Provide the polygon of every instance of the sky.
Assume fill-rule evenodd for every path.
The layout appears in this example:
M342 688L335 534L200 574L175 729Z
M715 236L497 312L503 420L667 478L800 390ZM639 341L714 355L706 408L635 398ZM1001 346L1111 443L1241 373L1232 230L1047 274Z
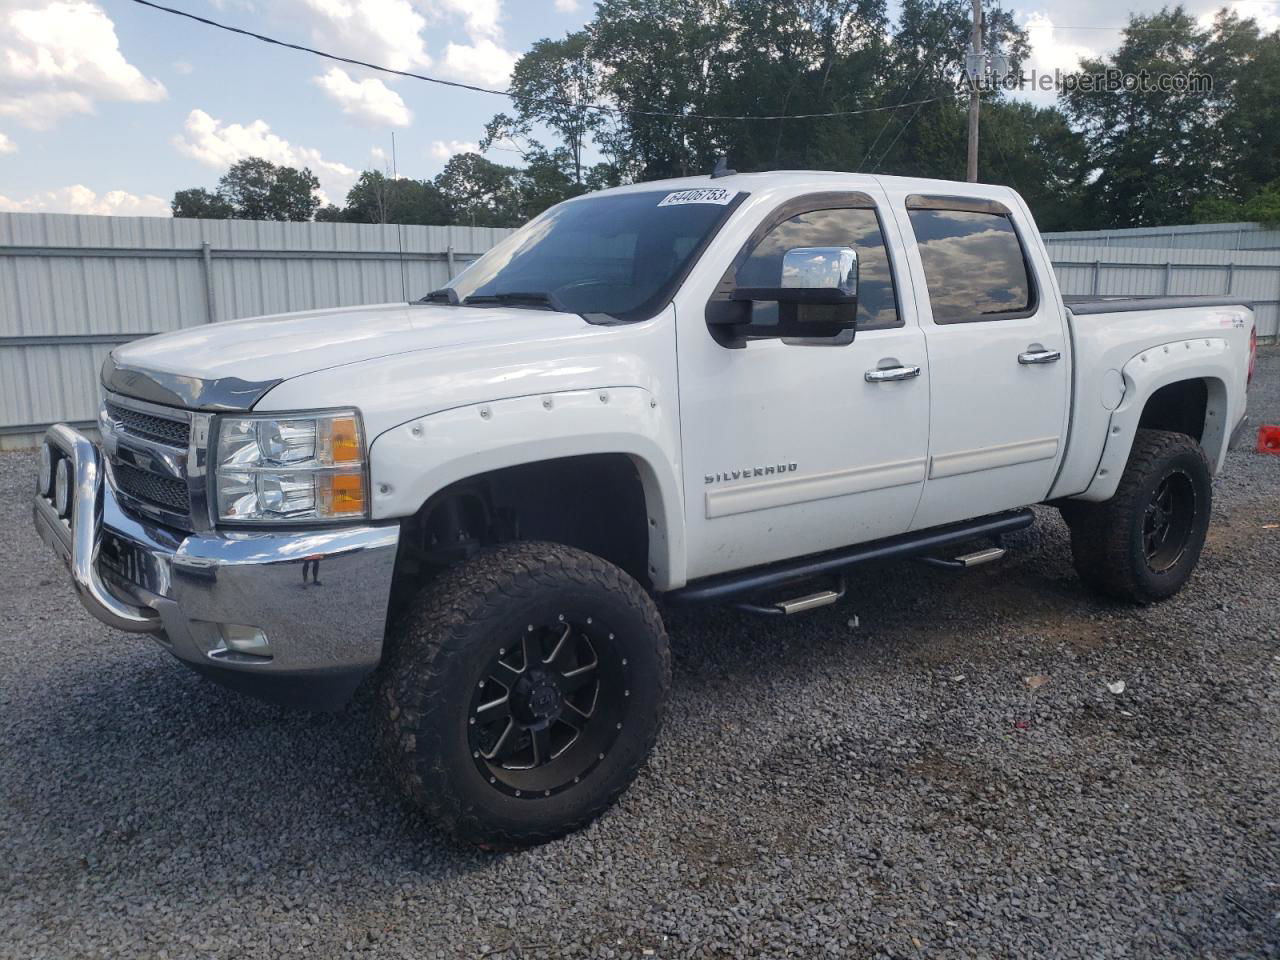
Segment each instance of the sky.
M475 149L487 120L508 106L504 98L373 73L209 28L126 0L0 0L0 210L167 216L174 191L199 185L212 189L229 164L250 155L314 170L326 200L340 203L361 169L390 169L393 131L399 176L434 177L454 153ZM585 24L593 12L590 0L165 0L166 4L239 27L379 64L502 89L520 52L540 38L560 36ZM1114 0L1081 0L1067 9L1032 0L1024 6L1009 3L1030 32L1033 52L1028 68L1075 70L1078 58L1113 50L1128 12L1154 12L1162 3L1140 0L1126 7ZM1228 0L1227 4L1268 30L1280 29L1280 0ZM1188 0L1188 11L1208 19L1221 2ZM519 160L499 147L488 155L499 163ZM1047 105L1054 95L1038 93L1028 98Z

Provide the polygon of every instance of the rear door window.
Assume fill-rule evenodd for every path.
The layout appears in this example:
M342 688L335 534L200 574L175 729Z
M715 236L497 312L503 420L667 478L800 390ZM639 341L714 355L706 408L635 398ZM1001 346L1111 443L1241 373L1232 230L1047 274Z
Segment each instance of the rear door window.
M909 197L908 212L924 270L934 322L940 324L1008 319L1030 315L1034 310L1034 291L1020 238L1007 211L965 209L913 208Z

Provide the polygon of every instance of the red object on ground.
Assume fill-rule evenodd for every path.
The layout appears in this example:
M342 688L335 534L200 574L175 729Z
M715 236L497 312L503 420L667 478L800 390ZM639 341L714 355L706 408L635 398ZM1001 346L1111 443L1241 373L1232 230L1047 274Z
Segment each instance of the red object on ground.
M1280 426L1272 425L1262 425L1259 431L1257 446L1257 451L1261 453L1280 454Z

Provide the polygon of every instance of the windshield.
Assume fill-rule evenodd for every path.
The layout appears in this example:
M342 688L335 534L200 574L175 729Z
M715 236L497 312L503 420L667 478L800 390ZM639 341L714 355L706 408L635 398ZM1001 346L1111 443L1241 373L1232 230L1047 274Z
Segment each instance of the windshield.
M585 315L602 314L621 320L645 319L657 313L665 305L694 259L745 194L718 187L693 190L637 192L604 194L563 203L544 212L473 263L449 285L463 304L503 302L510 305L541 306Z

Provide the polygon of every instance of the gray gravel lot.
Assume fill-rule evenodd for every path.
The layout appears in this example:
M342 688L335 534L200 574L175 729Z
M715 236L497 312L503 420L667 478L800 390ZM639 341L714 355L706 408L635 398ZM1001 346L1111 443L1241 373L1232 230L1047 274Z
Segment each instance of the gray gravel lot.
M1142 610L1098 601L1084 592L1071 571L1065 529L1053 511L1018 539L1009 560L959 576L909 563L860 572L844 604L783 623L718 610L669 617L676 662L673 707L654 760L616 809L587 831L533 851L495 856L454 848L402 809L373 766L369 691L341 715L293 715L203 682L147 640L115 634L88 617L30 526L27 501L34 457L0 455L0 528L4 537L0 630L0 955L7 957L453 957L832 956L863 957L1280 957L1280 527L1280 458L1238 451L1218 483L1215 521L1198 575L1177 599ZM1266 349L1250 404L1255 419L1280 424L1280 348Z

